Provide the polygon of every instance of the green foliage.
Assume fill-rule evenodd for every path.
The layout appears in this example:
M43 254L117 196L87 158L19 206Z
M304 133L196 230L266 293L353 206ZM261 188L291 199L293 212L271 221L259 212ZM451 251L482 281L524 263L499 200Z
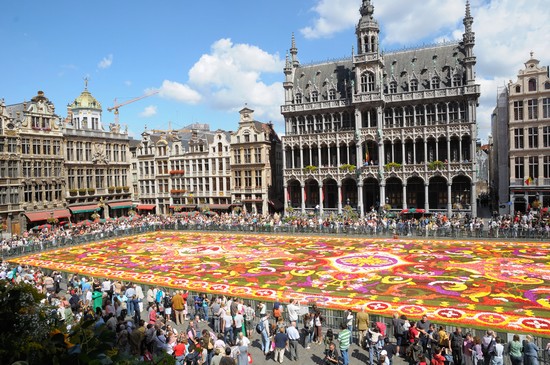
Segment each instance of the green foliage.
M353 172L356 170L356 165L350 164L344 164L340 166L340 170L342 171Z
M8 365L19 360L27 361L31 364L48 363L49 352L48 343L48 338L56 323L55 317L52 315L54 308L40 303L44 296L38 292L32 285L26 284L13 285L4 281L0 283L0 316L2 324L0 328L0 359L4 359Z
M428 169L430 170L443 169L445 165L444 162L437 160L433 161L428 164Z
M305 173L313 173L317 171L318 169L318 167L317 166L309 165L304 168Z
M350 205L346 205L343 209L343 213L346 218L351 219L357 219L358 217L358 215L355 209L353 209Z
M119 364L123 365L144 364L146 363L126 354L120 353L116 347L116 335L105 326L95 327L95 319L79 323L72 328L70 333L66 333L66 328L57 321L55 308L40 302L44 297L30 284L12 284L4 281L0 283L0 316L2 325L0 327L0 364L12 364L19 361L29 365L42 365ZM166 353L154 359L153 364L174 365L176 360Z
M399 163L394 162L390 162L385 165L385 169L386 171L390 171L392 169L398 169L402 167L403 166Z

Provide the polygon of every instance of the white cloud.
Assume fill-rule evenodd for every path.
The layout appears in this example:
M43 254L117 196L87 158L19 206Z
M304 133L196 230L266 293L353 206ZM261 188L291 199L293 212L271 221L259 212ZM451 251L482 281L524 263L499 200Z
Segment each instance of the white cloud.
M150 105L146 107L145 108L140 114L140 117L149 117L153 116L157 114L157 106L153 105Z
M319 15L312 26L308 26L300 30L305 38L311 39L318 38L329 37L336 32L338 32L348 28L358 21L358 9L361 3L360 1L354 0L319 0L317 5L312 8L311 10Z
M177 101L188 104L196 104L201 101L202 98L200 94L187 85L172 81L168 80L164 80L162 86L158 89L153 89L158 91L161 97Z
M109 55L103 58L98 64L98 68L102 69L106 69L110 67L112 65L113 61L113 54L109 54Z
M124 81L124 84L127 86L131 86L132 85L132 81L131 80L128 80Z
M260 120L282 120L279 108L284 96L284 91L281 82L267 83L262 80L262 75L270 73L281 73L285 62L276 54L270 54L256 46L245 44L233 44L230 39L221 39L212 44L210 53L202 55L198 61L191 67L188 74L189 78L187 84L165 80L159 91L160 96L188 103L205 102L210 108L233 112L239 110L247 103L249 107L255 110L255 117Z

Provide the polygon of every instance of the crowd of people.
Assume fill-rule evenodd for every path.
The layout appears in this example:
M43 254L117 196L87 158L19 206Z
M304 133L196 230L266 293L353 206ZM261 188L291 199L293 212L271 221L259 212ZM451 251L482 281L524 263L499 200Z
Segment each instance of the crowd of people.
M465 215L457 215L450 217L442 213L426 215L418 214L407 214L394 217L373 211L362 217L346 214L334 214L321 217L314 214L295 214L282 216L277 213L273 214L225 213L218 214L194 212L181 213L168 216L160 215L145 215L106 221L86 222L86 224L55 226L49 225L31 229L20 235L3 236L0 246L3 257L17 255L67 244L89 241L154 229L205 230L306 233L375 235L447 237L514 238L550 239L550 220L541 217L533 212L525 214L518 213L513 216L497 216L486 220Z
M513 365L539 365L539 356L550 356L550 343L543 349L539 347L530 335L524 336L514 335L511 341L498 337L492 330L487 330L484 336L477 336L458 328L449 334L444 326L438 326L424 316L417 322L396 313L389 323L371 317L365 309L355 312L351 310L344 311L339 319L328 323L323 310L315 305L300 303L291 298L288 303L253 303L234 297L201 293L193 294L183 290L170 291L159 287L143 287L138 284L72 275L66 278L58 272L49 273L21 265L12 267L3 262L0 279L15 283L28 282L45 295L44 303L51 305L59 322L70 329L81 321L94 320L96 327L104 326L115 334L118 351L142 359L151 359L156 355L167 354L174 357L178 365L246 365L250 360L249 347L257 340L266 358L282 364L286 358L301 364L298 347L322 356L324 365L348 365L350 358L349 348L354 343L364 350L365 362L371 365L391 365L398 356L411 365L503 365L507 356ZM542 350L549 355L542 355Z

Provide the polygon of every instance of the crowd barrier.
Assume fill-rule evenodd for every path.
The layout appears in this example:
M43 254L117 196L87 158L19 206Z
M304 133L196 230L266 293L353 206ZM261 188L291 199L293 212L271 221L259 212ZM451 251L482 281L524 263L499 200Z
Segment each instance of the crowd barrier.
M18 246L12 247L4 245L1 252L2 258L14 257L57 248L67 246L79 245L122 236L134 235L159 230L194 231L257 233L320 235L334 235L389 238L396 237L402 238L483 239L516 239L545 240L550 239L550 231L543 228L527 230L505 229L480 229L474 230L452 227L448 228L440 227L436 229L428 229L421 227L396 227L395 229L378 227L358 226L323 225L315 226L280 225L254 224L247 225L233 224L196 224L173 222L169 223L146 225L134 227L120 228L71 237L59 237L52 240L32 240Z
M372 232L342 227L311 227L252 225L184 224L177 222L147 225L133 227L121 228L67 238L61 237L51 240L38 241L28 245L14 248L8 251L2 251L3 258L8 258L68 246L80 245L118 237L134 235L161 230L192 231L272 233L307 234L334 234L347 235L391 237L399 233L388 230L380 232ZM325 318L324 329L332 328L337 330L345 317L345 311L319 307ZM550 357L547 351L544 351L550 340L547 338L535 337L535 342L541 350L538 361L542 364L550 365ZM370 314L370 320L385 323L388 329L388 333L391 337L392 333L391 318ZM476 329L462 328L464 334L468 332L475 336L482 337L487 329ZM509 342L515 333L496 332L505 342ZM260 301L252 299L244 299L256 309ZM455 326L444 326L449 334L454 330ZM273 303L264 301L268 310L272 310ZM311 303L302 303L301 305L311 310ZM510 365L509 357L505 356L505 365ZM163 288L168 292L173 292L174 288ZM358 334L354 328L354 338L358 339ZM144 292L148 290L148 285L143 285ZM66 282L68 273L63 273ZM190 297L199 293L190 292ZM432 237L448 237L447 235L441 236L437 235ZM293 293L288 293L290 299ZM409 236L405 230L404 235ZM426 235L418 235L424 237Z

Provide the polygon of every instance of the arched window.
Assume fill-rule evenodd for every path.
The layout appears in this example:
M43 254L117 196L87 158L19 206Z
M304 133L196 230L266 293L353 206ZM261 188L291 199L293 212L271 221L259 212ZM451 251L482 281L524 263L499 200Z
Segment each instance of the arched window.
M431 88L434 89L439 89L440 87L440 78L436 76L432 78L431 83Z
M375 78L373 73L369 72L366 72L361 75L361 92L370 92L374 91L375 83Z
M521 91L521 88L518 84L515 88L515 92L518 93L522 92Z
M301 104L302 102L302 94L300 93L296 93L295 96L295 104Z
M528 82L528 91L536 91L537 89L537 82L535 78L530 78Z
M454 75L453 78L453 87L460 87L462 84L462 79L460 75Z

